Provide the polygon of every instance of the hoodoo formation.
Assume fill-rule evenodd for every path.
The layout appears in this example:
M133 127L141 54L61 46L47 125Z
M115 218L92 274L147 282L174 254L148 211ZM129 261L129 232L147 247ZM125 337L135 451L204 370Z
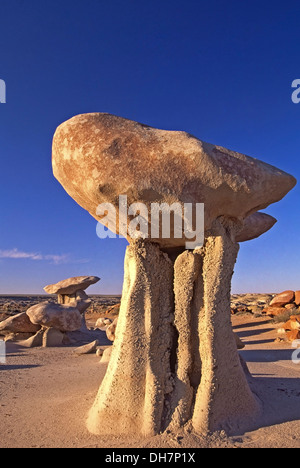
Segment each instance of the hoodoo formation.
M257 212L282 199L297 183L292 176L256 159L206 143L185 132L164 131L108 114L95 113L77 116L62 124L55 133L53 144L53 168L55 176L72 198L99 221L97 210L99 203L111 203L119 216L119 195L126 195L129 203L143 203L150 209L152 203L193 203L205 203L205 241L203 246L192 251L185 249L186 239L174 237L150 239L132 239L127 232L129 244L126 251L124 285L116 336L108 369L88 418L88 428L95 433L155 435L169 428L176 428L190 422L196 432L203 433L223 429L231 433L250 426L257 420L260 410L259 402L251 391L240 360L231 324L230 303L231 280L240 242L256 238L271 228L277 220L267 215ZM129 216L124 225L131 221Z

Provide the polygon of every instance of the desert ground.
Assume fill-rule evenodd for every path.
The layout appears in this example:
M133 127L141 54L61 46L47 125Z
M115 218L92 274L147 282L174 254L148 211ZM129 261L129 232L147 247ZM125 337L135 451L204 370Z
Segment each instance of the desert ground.
M251 387L263 404L263 414L256 427L249 428L248 432L228 436L223 432L203 438L192 433L188 426L180 433L167 432L154 438L140 439L113 437L101 437L90 434L85 427L86 415L93 402L107 367L95 354L90 354L78 356L74 354L74 347L97 338L103 348L111 345L104 330L93 330L96 320L107 315L106 310L121 301L119 296L92 296L93 304L86 316L90 331L85 337L81 336L81 343L51 348L25 348L16 342L6 342L6 363L0 364L0 411L1 429L0 448L7 448L195 448L215 447L220 448L300 448L300 398L299 377L300 365L292 362L292 354L295 350L288 341L277 341L278 335L277 329L283 325L262 314L262 310L273 295L236 295L232 297L232 306L235 312L232 316L233 327L245 346L240 352L253 376ZM45 296L0 296L0 320L17 313L40 301L45 300Z

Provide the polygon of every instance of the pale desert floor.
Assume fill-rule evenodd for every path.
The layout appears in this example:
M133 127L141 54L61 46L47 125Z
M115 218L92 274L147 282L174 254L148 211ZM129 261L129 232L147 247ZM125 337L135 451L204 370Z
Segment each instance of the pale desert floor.
M86 415L93 402L106 369L95 355L74 356L71 347L57 348L23 348L15 343L7 343L7 363L0 365L0 415L1 427L0 448L41 448L82 448L117 448L134 447L161 448L170 447L174 448L197 447L283 448L300 447L300 388L299 383L300 365L294 364L291 359L293 350L289 343L275 343L277 325L271 324L263 318L255 318L248 314L233 317L234 328L246 345L245 349L240 351L254 377L254 388L263 401L263 417L256 428L246 433L227 438L225 434L214 435L205 439L187 432L176 434L171 433L143 440L124 438L100 437L89 434L85 426ZM104 331L102 344L107 344Z

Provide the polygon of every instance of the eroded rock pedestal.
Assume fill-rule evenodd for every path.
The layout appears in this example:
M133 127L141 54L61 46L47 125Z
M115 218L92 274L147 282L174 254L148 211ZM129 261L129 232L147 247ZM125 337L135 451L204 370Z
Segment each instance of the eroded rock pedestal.
M174 264L166 253L162 252L157 244L140 240L132 243L127 249L125 261L125 273L123 294L116 336L108 369L88 418L88 427L91 432L96 433L155 435L169 428L178 428L191 420L195 431L203 433L223 429L229 432L249 426L257 417L260 407L250 389L240 361L230 319L230 284L239 247L235 240L234 225L216 220L204 247L193 252L185 251L177 257Z
M124 288L122 302L111 359L106 375L88 419L88 426L91 432L121 434L156 434L169 427L177 427L191 421L195 430L203 433L222 428L231 432L248 425L257 416L259 405L250 390L240 362L230 321L230 282L238 250L238 243L258 237L274 225L275 219L259 211L282 199L296 184L294 177L257 159L200 140L189 133L162 130L105 113L93 113L76 116L60 125L54 134L52 161L54 175L72 198L98 221L115 233L124 235L130 244L126 255ZM156 231L157 221L147 220L148 234L146 242L137 241L130 228L133 212L124 208L119 196L126 197L128 208L143 204L144 222L154 205L161 213L170 214L171 205L204 204L205 215L203 228L195 222L196 246L201 245L200 234L205 233L205 243L203 248L194 252L184 251L190 238L185 232L180 236L175 235L175 226L170 226L169 236ZM176 218L176 225L185 224L184 209Z

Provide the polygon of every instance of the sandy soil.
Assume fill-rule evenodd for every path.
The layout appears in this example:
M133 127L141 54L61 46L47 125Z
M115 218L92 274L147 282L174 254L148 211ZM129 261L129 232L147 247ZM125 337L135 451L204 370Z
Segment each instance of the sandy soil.
M179 434L168 433L152 438L136 440L123 438L100 438L89 434L85 427L85 420L87 412L91 406L107 367L94 355L74 356L72 347L25 349L15 343L7 343L7 363L0 365L0 413L1 429L0 448L30 447L60 448L95 447L116 448L147 447L160 448L211 447L282 448L300 447L300 395L299 376L300 366L290 361L293 350L289 343L275 343L277 325L272 324L264 319L248 315L232 317L234 328L246 345L241 354L247 362L254 377L254 390L263 401L264 408L263 417L256 428L246 433L227 438L223 432L204 439L186 431ZM108 345L103 331L100 339L103 345Z

